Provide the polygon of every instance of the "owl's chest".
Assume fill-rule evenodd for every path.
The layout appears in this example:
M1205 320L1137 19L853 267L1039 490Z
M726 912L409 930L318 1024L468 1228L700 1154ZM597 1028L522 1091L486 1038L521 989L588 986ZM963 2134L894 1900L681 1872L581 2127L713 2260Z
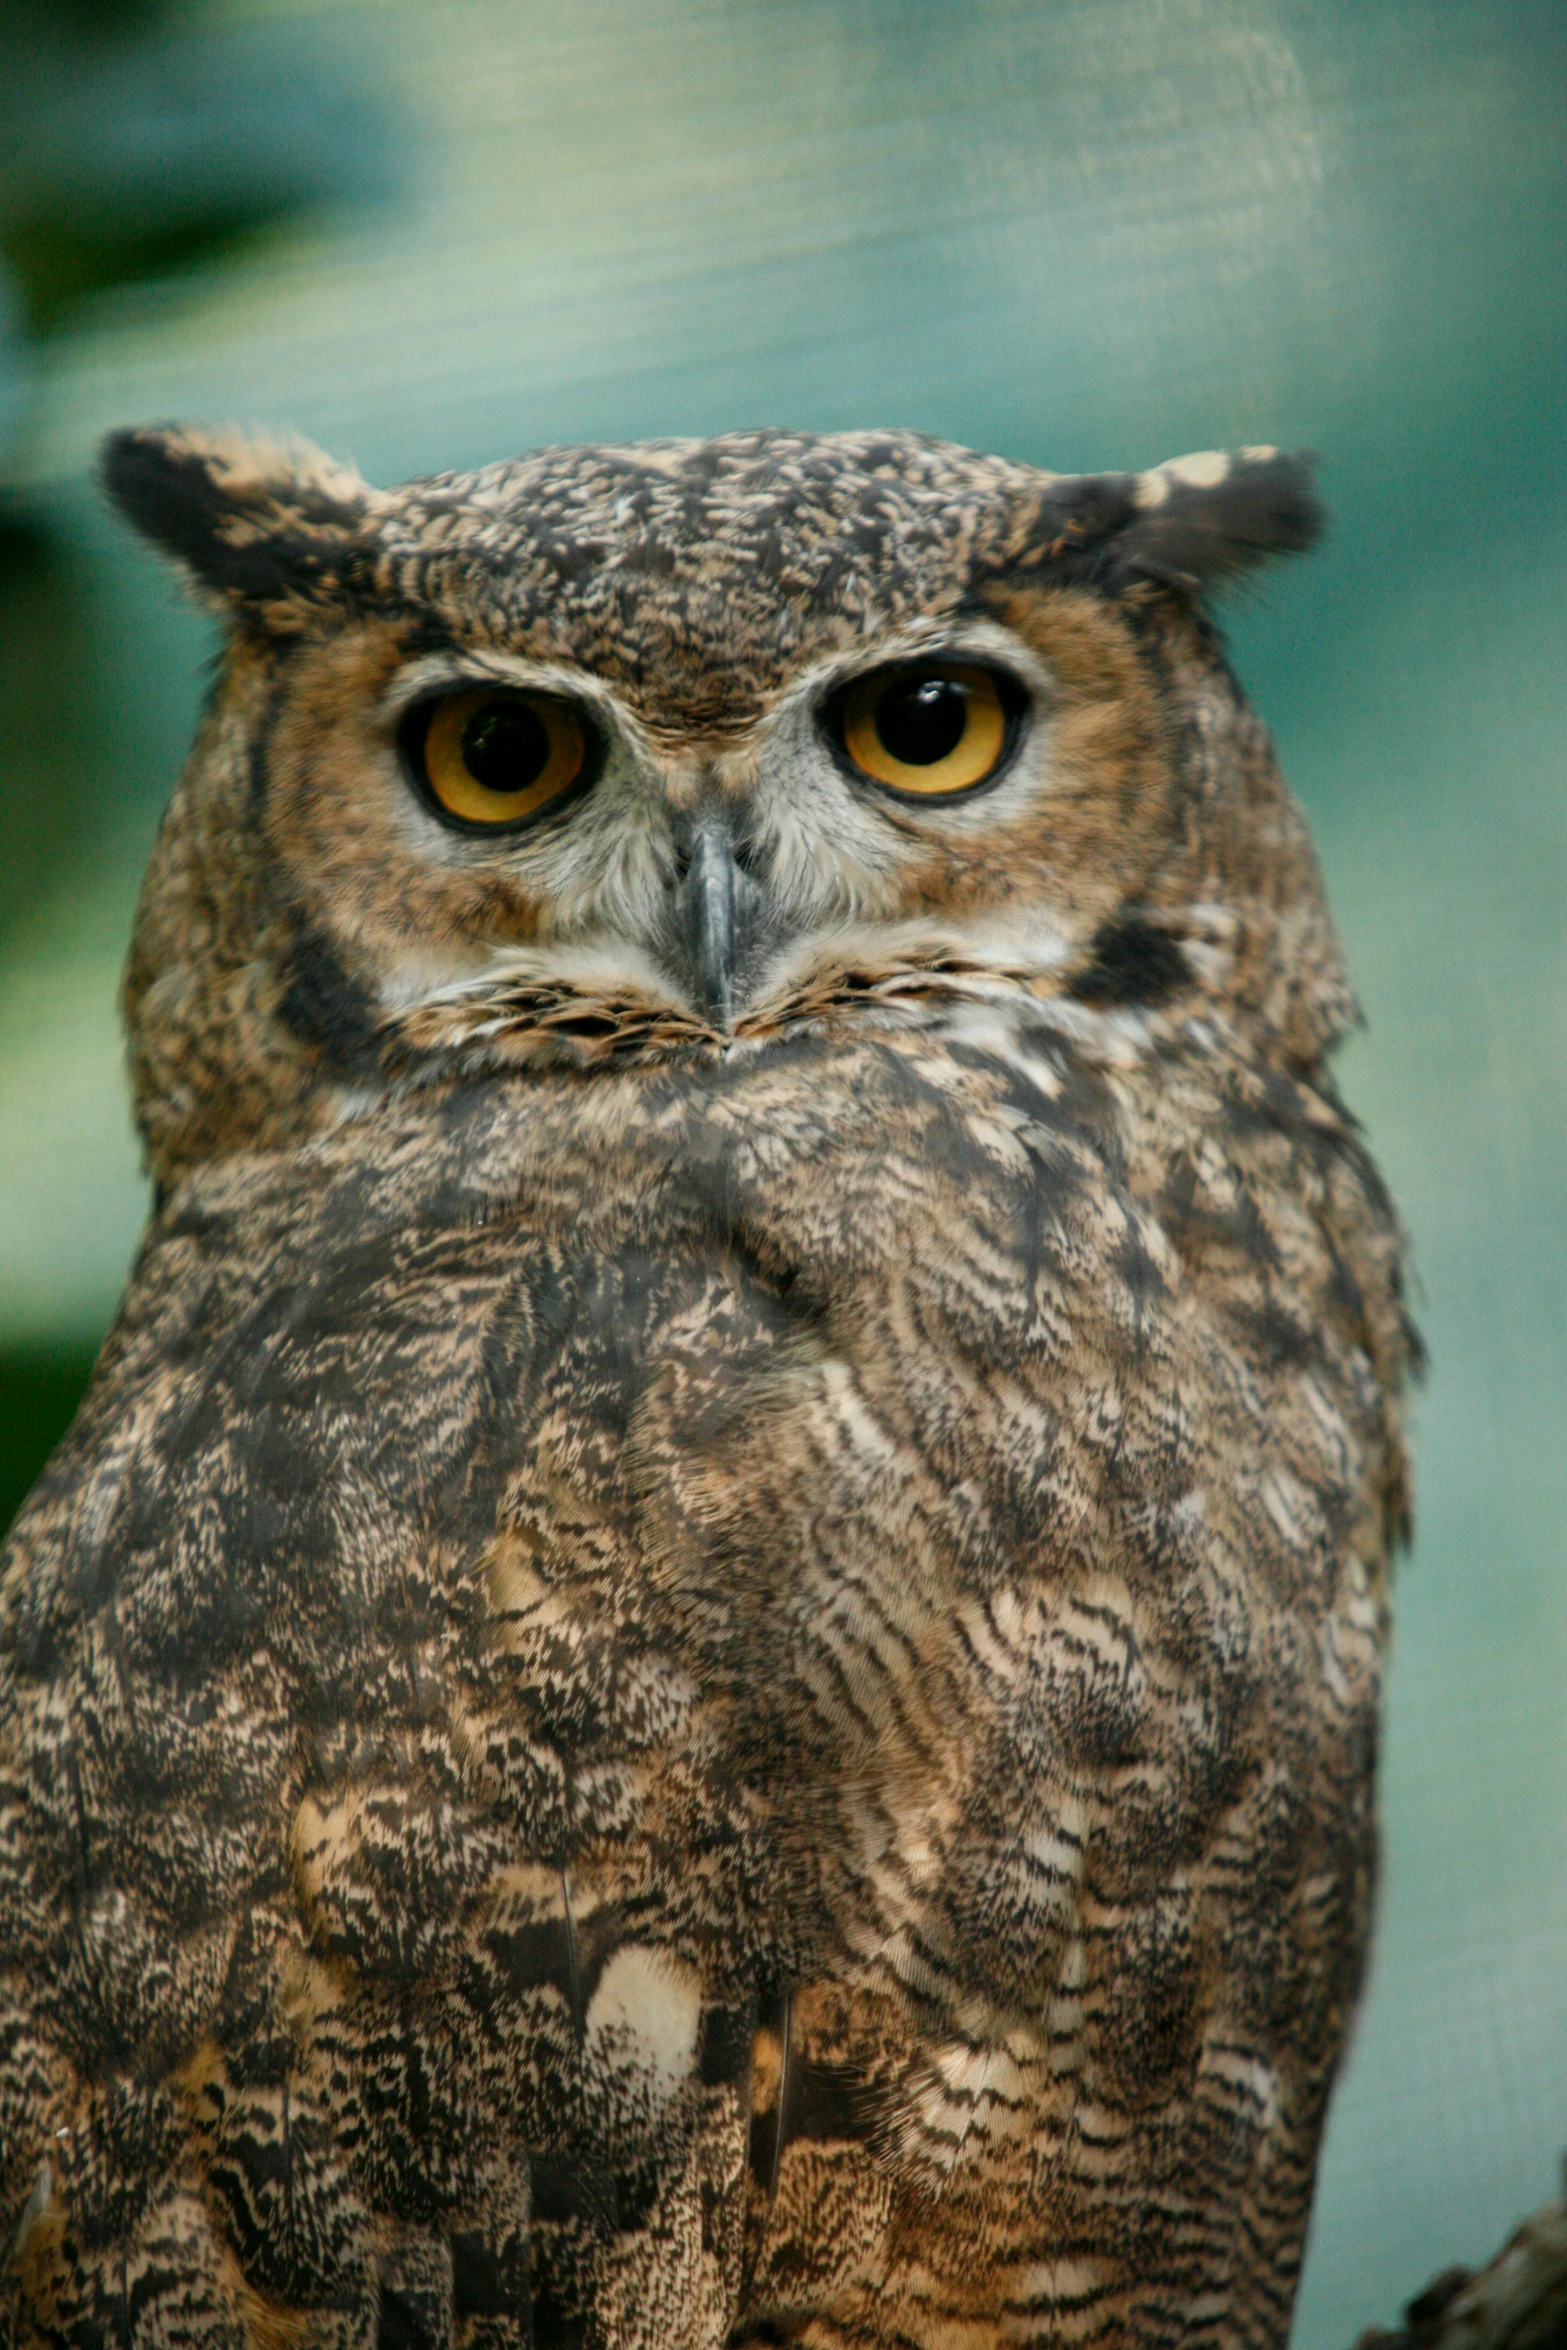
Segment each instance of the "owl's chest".
M1376 1275L1329 1217L1316 1149L1207 1101L1201 1117L1049 1069L1038 1084L982 1056L881 1047L757 1062L723 1084L475 1094L278 1173L271 1203L248 1177L179 1202L143 1265L126 1329L159 1378L125 1588L166 1649L236 1673L270 1721L311 1721L314 1772L442 1771L511 1854L607 1853L618 1902L671 1882L657 1852L697 1845L669 1930L697 1933L711 1884L754 1918L786 1900L863 1945L982 1952L1023 1997L1087 1893L1110 1903L1176 1882L1248 1803L1247 1851L1279 1848L1286 1873L1366 1796L1373 1739L1389 1455L1383 1388L1363 1335Z
M868 1942L904 1935L980 1952L1021 1990L1080 1901L1089 1854L1097 1885L1142 1890L1209 1847L1267 1764L1275 1811L1247 1834L1297 1836L1303 1807L1364 1778L1380 1668L1380 1495L1387 1471L1377 1378L1341 1302L1342 1260L1296 1146L1268 1138L1246 1155L1082 1087L1071 1101L950 1061L934 1077L893 1059L840 1084L711 1102L654 1152L659 1180L557 1228L520 1262L509 1509L551 1614L675 1660L732 1769L786 1842L806 1840Z
M339 1137L301 1161L218 1173L171 1201L141 1263L102 1390L66 1461L75 1482L33 1529L27 1655L75 1658L31 1692L39 1851L84 1848L128 1902L155 1873L197 1918L250 1905L273 1922L243 1962L348 2113L386 2114L399 2154L437 2124L404 2122L394 2012L438 2018L423 2054L454 2118L500 2112L539 2154L533 2181L587 2181L608 2211L721 2105L713 2159L753 2231L838 2275L837 2178L877 2242L898 2179L965 2233L1007 2182L1054 2180L1072 2241L1100 2202L1100 2116L1124 2116L1133 2172L1181 2188L1188 2120L1223 2102L1239 2172L1289 2111L1305 2115L1338 2043L1365 1914L1391 1422L1371 1335L1379 1308L1375 1207L1311 1140L1209 1097L1201 1118L1051 1069L1039 1085L982 1056L886 1049L759 1063L721 1086L483 1094ZM197 1973L184 2046L217 2029Z

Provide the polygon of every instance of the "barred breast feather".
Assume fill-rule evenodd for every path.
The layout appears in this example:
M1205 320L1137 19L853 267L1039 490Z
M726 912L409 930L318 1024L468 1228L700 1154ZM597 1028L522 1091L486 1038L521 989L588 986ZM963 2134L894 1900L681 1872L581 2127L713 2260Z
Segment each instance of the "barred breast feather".
M10 1543L0 1713L0 2120L34 2339L270 2343L1271 2341L1291 2294L1316 2129L1363 1951L1385 1564L1402 1484L1386 1385L1403 1347L1392 1218L1351 1128L1323 1092L1229 1051L1112 1052L1023 1011L992 1023L765 1042L692 1066L430 1089L293 1152L224 1161L188 1179L155 1222L86 1410Z

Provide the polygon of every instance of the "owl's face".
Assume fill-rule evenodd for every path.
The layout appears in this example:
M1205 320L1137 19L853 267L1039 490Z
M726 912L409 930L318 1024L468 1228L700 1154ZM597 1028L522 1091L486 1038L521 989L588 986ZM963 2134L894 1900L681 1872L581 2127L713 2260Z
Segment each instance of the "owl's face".
M1258 791L1255 728L1229 682L1196 599L1214 578L1312 536L1317 522L1301 465L1267 451L1178 462L1151 475L1061 479L902 436L738 436L726 442L564 452L381 494L318 455L199 436L141 433L111 444L108 478L122 505L191 568L233 624L225 676L150 876L128 987L144 1123L158 1171L324 1117L370 1084L534 1060L730 1049L807 1019L905 1016L924 992L1016 992L1135 1015L1185 986L1224 984L1236 999L1263 907L1274 962L1282 913L1317 940L1309 985L1340 992L1312 866L1280 787Z
M958 951L1034 970L1058 965L1121 895L1131 867L1125 828L1157 826L1169 767L1159 709L1123 631L1080 598L1056 595L1013 619L965 611L875 629L860 643L810 645L767 694L692 727L660 700L659 680L600 675L584 661L481 640L424 650L396 627L373 622L303 651L270 741L267 828L292 894L388 1011L519 968L623 986L724 1031L845 953Z

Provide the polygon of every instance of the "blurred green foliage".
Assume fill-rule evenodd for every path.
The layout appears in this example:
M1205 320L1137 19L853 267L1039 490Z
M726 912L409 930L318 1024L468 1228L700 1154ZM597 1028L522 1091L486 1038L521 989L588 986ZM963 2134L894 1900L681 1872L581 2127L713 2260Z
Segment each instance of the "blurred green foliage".
M188 280L199 293L225 268L243 264L278 228L324 208L385 197L398 183L389 159L401 149L384 96L368 95L344 45L323 39L320 26L210 23L207 11L162 0L10 0L0 20L0 707L6 775L0 794L0 909L14 926L47 901L84 841L103 834L104 746L115 734L115 712L103 702L102 584L47 498L5 490L6 468L24 448L40 393L48 339L121 290ZM95 1352L69 1327L55 1339L0 1346L0 1525L7 1523L75 1409Z
M9 1524L46 1459L70 1425L90 1377L96 1348L0 1348L0 1528Z
M380 105L362 95L358 77L308 29L267 23L214 28L189 9L133 0L10 0L0 32L0 252L11 280L8 309L35 336L57 328L89 297L237 257L254 237L316 204L384 195L395 182L388 163L396 151ZM26 338L13 331L5 353L13 370L27 368Z

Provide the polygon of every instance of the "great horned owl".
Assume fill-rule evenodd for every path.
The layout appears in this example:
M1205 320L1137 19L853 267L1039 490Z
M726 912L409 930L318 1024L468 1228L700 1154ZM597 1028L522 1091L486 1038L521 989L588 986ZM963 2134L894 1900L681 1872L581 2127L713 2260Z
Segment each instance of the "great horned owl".
M1366 1942L1386 1574L1406 1509L1397 1393L1410 1357L1395 1216L1323 1068L1353 1009L1307 839L1202 603L1213 583L1316 532L1306 467L1267 449L1103 477L1060 477L898 433L561 450L383 493L313 450L152 429L110 443L109 488L228 617L223 668L147 878L124 995L156 1212L91 1391L6 1553L0 1709L0 2336L9 2345L429 2346L1280 2345L1287 2329L1321 2118Z

